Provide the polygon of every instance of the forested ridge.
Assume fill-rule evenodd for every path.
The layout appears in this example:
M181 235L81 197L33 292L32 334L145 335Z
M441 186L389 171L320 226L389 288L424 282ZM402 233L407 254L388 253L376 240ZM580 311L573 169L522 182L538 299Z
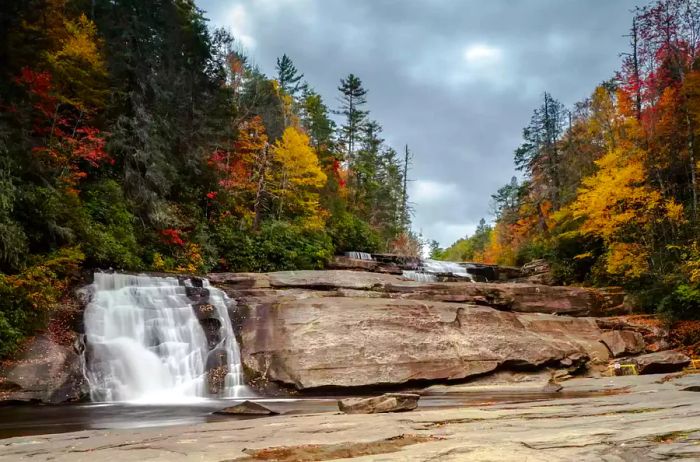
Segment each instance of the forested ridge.
M515 167L522 173L521 182L515 177L492 196L495 226L482 221L474 235L460 240L445 250L433 246L433 255L439 258L516 265L541 257L550 261L556 282L567 284L622 285L634 295L633 305L674 318L700 318L700 221L698 175L700 156L700 3L696 0L659 0L632 12L628 49L623 54L619 72L596 87L590 97L568 108L546 92L523 132L523 141L514 154Z
M277 75L267 76L251 63L229 32L209 28L205 14L190 0L4 0L0 9L0 315L0 357L12 352L20 340L38 327L84 269L103 268L199 273L210 271L265 271L322 267L335 253L347 250L417 252L416 239L411 235L406 184L408 152L399 154L381 139L382 127L367 110L368 91L354 74L339 78L338 93L328 102L311 87L289 57L283 54L276 62Z

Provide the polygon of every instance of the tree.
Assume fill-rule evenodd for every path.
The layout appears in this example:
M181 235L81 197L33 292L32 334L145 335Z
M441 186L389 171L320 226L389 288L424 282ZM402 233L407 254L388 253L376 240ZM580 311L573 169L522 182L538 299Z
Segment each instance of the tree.
M281 89L286 93L292 97L295 98L298 92L303 90L305 85L300 82L304 75L303 74L299 74L291 59L285 54L281 58L277 58L276 64L277 78Z
M524 142L515 152L515 165L518 170L524 170L532 178L537 178L536 184L541 186L542 190L537 192L540 197L548 199L555 207L559 204L560 170L560 152L559 141L564 131L565 121L567 120L565 108L560 102L552 98L550 94L545 92L543 104L534 111L530 124L522 130Z
M308 222L312 222L319 228L323 226L320 214L319 190L323 187L326 181L326 176L322 171L316 154L310 145L308 136L295 127L287 127L281 139L277 141L272 150L275 167L272 171L274 176L275 188L272 192L278 204L277 209L277 219L286 218L301 218Z
M366 102L366 97L367 91L363 87L360 78L351 73L345 79L341 79L341 83L338 89L342 94L340 98L341 107L338 113L345 117L345 123L341 127L341 137L346 147L346 156L347 160L351 160L355 152L355 148L358 135L366 119L368 112L361 109Z

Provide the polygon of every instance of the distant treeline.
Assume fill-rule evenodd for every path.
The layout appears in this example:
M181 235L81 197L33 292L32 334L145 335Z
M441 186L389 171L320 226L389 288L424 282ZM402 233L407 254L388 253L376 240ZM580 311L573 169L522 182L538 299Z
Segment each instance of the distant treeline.
M700 266L698 178L700 155L700 2L696 0L660 0L634 11L629 32L629 49L623 54L620 72L598 86L590 97L568 109L547 92L523 131L523 143L515 152L515 165L523 174L524 182L514 178L492 196L496 221L494 227L482 224L475 235L458 241L446 250L435 249L434 256L515 265L537 258L549 259L559 283L583 283L599 285L621 285L636 294L635 302L639 307L660 311L670 317L700 317Z

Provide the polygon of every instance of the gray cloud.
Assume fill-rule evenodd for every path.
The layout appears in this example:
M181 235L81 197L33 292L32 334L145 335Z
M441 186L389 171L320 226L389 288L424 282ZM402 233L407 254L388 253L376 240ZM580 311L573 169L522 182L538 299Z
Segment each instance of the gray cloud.
M568 106L588 96L596 84L611 77L619 66L619 54L627 49L624 36L631 22L631 9L643 0L431 0L198 0L213 25L229 28L264 72L274 76L275 58L288 53L310 84L333 106L339 79L351 72L360 76L368 90L370 115L383 124L386 140L399 151L407 143L414 154L411 191L415 207L414 228L445 246L472 231L481 217L489 218L489 195L513 176L512 153L519 143L521 130L546 89Z

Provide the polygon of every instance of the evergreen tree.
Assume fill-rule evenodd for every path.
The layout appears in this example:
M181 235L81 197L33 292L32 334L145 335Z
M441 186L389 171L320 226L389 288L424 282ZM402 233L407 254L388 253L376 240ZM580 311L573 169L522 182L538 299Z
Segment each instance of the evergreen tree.
M305 84L301 83L301 79L305 76L303 74L299 74L291 59L285 54L281 58L277 58L276 64L277 78L281 89L289 95L295 98L299 91L303 91Z
M363 88L360 78L351 73L346 78L341 79L341 83L338 89L342 94L340 98L341 107L338 113L344 116L345 120L344 124L340 129L341 133L340 137L346 148L346 159L351 161L356 149L356 142L369 112L361 109L366 103L366 98L367 90Z

